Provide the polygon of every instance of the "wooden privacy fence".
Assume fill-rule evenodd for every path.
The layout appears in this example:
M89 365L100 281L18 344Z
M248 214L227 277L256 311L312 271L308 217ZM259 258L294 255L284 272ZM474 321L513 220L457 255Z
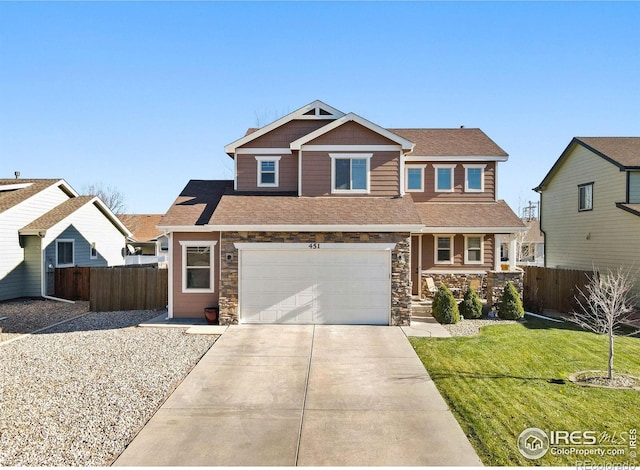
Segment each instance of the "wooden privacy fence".
M91 288L90 303L90 311L98 311L135 310L154 309L166 307L168 300L168 269L143 268L112 267L110 268L91 268L90 279Z
M64 299L90 301L90 311L138 310L163 308L167 306L168 288L168 270L151 267L129 267L119 266L117 267L86 267L56 268L55 273L55 296Z
M525 304L529 309L541 313L543 309L550 309L567 313L577 309L575 296L579 296L579 289L584 291L584 287L588 282L588 276L592 275L591 271L549 268L533 266L525 266L523 296Z
M87 301L90 297L90 267L71 267L69 268L56 268L54 274L54 290L55 296L63 299L74 300L82 300Z

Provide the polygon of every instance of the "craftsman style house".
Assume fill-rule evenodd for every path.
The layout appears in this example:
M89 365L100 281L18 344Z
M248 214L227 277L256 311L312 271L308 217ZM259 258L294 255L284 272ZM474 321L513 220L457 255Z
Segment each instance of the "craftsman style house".
M224 150L234 161L235 176L233 181L190 180L157 227L169 236L169 314L172 318L201 316L205 307L219 306L220 323L302 323L403 325L410 323L412 295L421 295L425 278L484 276L487 271L500 269L499 249L502 238L524 229L524 225L505 203L496 199L497 166L509 156L479 129L386 129L355 114L346 114L317 100L260 129L251 129L242 137L227 145Z
M636 249L640 236L640 137L574 137L536 189L541 195L541 228L545 235L545 267L590 270L594 267L614 270L620 267L637 269L640 264L640 252Z

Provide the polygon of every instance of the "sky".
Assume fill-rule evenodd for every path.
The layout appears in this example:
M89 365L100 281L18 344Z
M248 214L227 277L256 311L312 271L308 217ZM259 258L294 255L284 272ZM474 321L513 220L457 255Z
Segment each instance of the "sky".
M436 128L479 127L511 156L498 171L498 195L517 212L529 202L540 199L532 189L538 185L574 136L640 136L640 2L66 2L0 2L0 178L13 178L15 170L24 178L63 178L80 193L90 185L115 188L124 195L127 213L165 213L189 179L233 179L233 163L223 146L243 136L247 128L262 126L317 99L347 113L355 113L385 128L421 127Z

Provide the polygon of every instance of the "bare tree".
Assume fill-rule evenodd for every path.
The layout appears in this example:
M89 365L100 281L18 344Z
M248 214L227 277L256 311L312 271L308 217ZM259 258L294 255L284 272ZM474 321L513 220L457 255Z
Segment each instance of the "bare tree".
M609 270L603 275L595 266L593 274L588 276L588 281L583 290L578 289L579 295L575 296L579 306L578 311L574 312L571 320L582 328L598 334L608 335L609 343L608 372L608 379L613 380L614 346L614 337L620 333L620 328L635 310L638 298L638 294L633 291L634 279L631 270L620 267L614 272Z
M126 207L124 194L115 188L110 186L105 188L102 183L94 184L83 187L83 194L98 196L112 212L117 215L124 213Z

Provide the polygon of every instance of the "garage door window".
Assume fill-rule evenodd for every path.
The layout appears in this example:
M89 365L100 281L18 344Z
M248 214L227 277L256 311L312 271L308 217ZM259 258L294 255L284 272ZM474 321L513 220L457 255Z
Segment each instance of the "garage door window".
M214 292L214 247L216 243L211 241L206 242L190 241L189 242L181 241L182 249L183 285L183 292L187 293Z

